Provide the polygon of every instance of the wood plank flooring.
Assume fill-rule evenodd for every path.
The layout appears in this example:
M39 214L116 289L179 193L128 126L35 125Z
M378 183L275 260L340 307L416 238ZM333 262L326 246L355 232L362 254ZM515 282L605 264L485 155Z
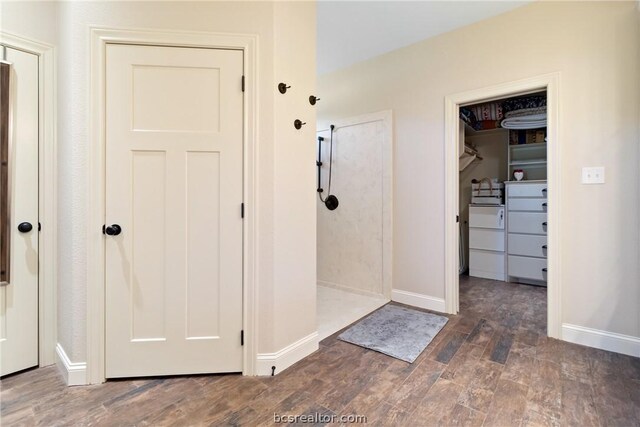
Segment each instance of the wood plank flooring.
M243 377L237 374L110 381L102 385L83 387L66 387L54 366L38 369L2 379L0 413L2 426L104 425L109 426L274 425L274 415L363 415L371 425L443 426L456 425L479 426L640 426L640 359L566 343L546 338L546 294L543 288L478 279L462 278L461 283L461 316L451 316L448 324L412 365L338 340L335 335L323 340L319 351L274 377Z

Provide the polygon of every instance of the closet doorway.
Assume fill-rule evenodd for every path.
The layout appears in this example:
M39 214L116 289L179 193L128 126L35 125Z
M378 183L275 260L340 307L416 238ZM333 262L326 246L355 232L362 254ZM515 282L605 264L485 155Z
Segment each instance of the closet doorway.
M559 164L557 132L557 75L553 74L449 96L445 100L446 136L446 201L445 304L448 313L457 314L460 310L460 277L467 281L484 281L485 286L507 282L521 283L546 287L546 334L551 337L560 338L559 249ZM471 107L482 107L477 112L484 111L487 116L464 123L460 118L474 111ZM535 113L542 105L524 105L533 99L544 100L544 121L536 121ZM502 111L496 116L495 106L510 111L507 123ZM474 164L481 176L470 172L474 170ZM460 276L463 271L468 271L471 276Z

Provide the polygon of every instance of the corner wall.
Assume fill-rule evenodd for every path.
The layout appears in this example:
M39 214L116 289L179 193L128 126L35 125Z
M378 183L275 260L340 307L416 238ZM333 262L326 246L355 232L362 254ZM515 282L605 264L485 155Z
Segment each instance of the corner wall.
M316 255L315 150L316 106L311 106L308 99L310 95L316 94L316 52L315 48L316 32L316 2L275 1L274 6L274 85L268 89L275 93L274 111L275 115L274 141L275 157L274 237L276 244L274 248L274 335L272 351L279 351L292 342L305 337L303 346L305 355L317 349L316 302ZM277 92L277 85L281 81L292 87L284 95ZM305 123L299 131L294 128L295 118ZM275 364L279 373L286 364Z
M395 116L394 195L394 288L436 298L444 298L444 98L448 95L553 72L560 72L560 132L562 175L562 215L563 251L560 255L562 266L562 323L640 338L639 248L639 124L640 104L638 75L640 71L638 11L636 2L536 2L507 13L386 54L319 78L319 122L321 127L336 119L391 108ZM595 165L606 166L606 184L597 186L580 185L581 167ZM639 340L635 346L640 355Z

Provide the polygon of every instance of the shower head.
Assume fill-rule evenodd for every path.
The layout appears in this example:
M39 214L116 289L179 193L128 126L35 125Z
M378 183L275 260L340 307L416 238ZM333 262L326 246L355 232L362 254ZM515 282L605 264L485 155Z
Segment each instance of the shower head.
M325 206L330 210L334 210L338 207L339 203L338 198L334 195L330 195L326 198L325 202Z

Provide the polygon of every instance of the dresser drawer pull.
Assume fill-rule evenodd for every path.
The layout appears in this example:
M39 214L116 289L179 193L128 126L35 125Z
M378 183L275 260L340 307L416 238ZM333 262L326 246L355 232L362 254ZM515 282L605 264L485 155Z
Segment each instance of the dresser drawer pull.
M547 226L547 222L543 222L542 225L542 226L546 227Z
M545 202L546 203L542 203L542 207L547 207L547 203Z
M544 189L540 190L545 193L547 192L547 189L546 188Z
M547 245L542 245L542 249L546 250L547 249Z
M546 272L545 273L547 272L547 268L542 268L542 272Z

